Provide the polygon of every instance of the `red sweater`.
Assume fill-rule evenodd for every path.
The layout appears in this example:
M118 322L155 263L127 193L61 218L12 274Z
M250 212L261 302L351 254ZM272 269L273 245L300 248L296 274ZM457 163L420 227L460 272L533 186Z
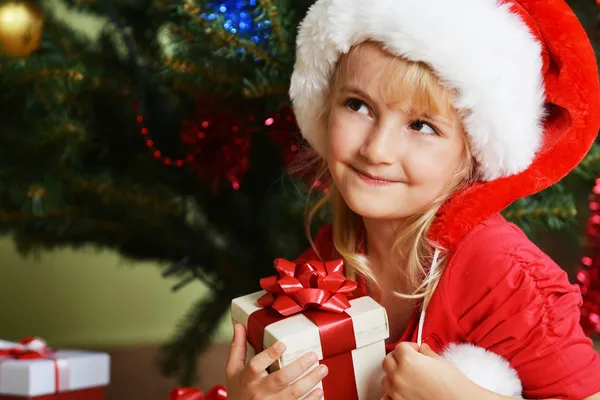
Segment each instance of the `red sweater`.
M450 343L471 343L505 357L519 374L526 398L553 398L582 399L600 391L600 358L593 348L591 340L585 336L579 323L581 298L578 286L569 284L566 273L530 241L521 230L496 214L477 226L457 243L428 309L422 340L439 353ZM321 229L315 240L319 253L327 260L339 257L333 245L331 225ZM393 340L416 342L418 313L416 309L403 336ZM318 259L311 248L301 255L299 259Z

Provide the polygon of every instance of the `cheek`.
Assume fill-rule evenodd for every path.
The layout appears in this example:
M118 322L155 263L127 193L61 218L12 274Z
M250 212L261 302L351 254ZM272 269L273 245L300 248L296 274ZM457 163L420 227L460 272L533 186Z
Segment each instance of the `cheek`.
M364 129L360 123L352 123L352 118L344 117L339 112L332 114L328 128L327 141L327 153L329 163L338 162L346 162L351 160L359 151L363 141Z
M422 151L417 151L411 152L405 165L405 171L411 183L415 185L426 185L436 191L446 186L452 178L458 166L460 153L456 154L455 149L441 147L433 149L422 149Z

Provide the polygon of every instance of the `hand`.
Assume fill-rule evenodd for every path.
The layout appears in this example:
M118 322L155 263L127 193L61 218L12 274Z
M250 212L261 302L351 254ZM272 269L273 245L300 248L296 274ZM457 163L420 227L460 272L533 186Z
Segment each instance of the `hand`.
M424 344L419 348L415 343L402 342L384 358L382 365L386 375L382 381L385 394L381 400L424 400L428 399L451 400L470 398L483 398L476 395L480 388L471 381L449 362L434 352L428 345Z
M268 375L267 368L285 352L285 345L280 342L276 343L255 356L245 366L246 346L246 330L241 324L235 324L234 329L234 334L226 367L226 372L228 396L228 400L253 400L257 399L266 400L295 400L306 394L327 375L327 367L323 365L318 367L294 383L289 385L318 361L316 354L310 353L304 356L278 371ZM312 400L320 399L323 394L322 389L315 389L304 400Z

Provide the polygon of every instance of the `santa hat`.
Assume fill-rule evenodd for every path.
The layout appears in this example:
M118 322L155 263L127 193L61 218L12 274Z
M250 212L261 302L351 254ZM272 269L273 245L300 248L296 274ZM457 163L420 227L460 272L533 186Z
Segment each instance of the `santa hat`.
M543 141L543 126L545 94L543 73L551 67L538 24L530 9L547 7L547 1L453 0L319 0L310 9L300 26L297 41L297 59L291 79L290 94L298 124L303 135L318 153L325 154L325 125L317 117L325 105L332 76L341 55L348 52L352 46L368 40L379 42L389 53L414 61L428 64L445 85L457 90L453 105L458 110L469 110L463 121L482 180L490 181L520 173L530 166ZM568 34L569 26L560 27Z

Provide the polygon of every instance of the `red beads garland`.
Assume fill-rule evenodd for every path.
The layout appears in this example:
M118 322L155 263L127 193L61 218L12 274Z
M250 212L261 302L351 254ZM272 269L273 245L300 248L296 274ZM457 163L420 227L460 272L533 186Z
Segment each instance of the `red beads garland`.
M144 116L140 112L139 102L134 102L132 107L136 114L136 120L140 129L139 132L143 137L146 145L153 156L167 166L183 167L185 164L185 159L173 158L166 156L156 147L154 142L149 135L149 131L144 122Z
M218 108L214 101L200 100L197 106L197 112L193 119L182 121L181 139L187 150L186 158L175 158L164 155L155 144L145 123L145 119L140 110L139 103L135 102L132 107L135 112L140 134L151 154L166 166L177 167L190 166L196 173L199 179L210 184L214 191L224 179L236 190L240 188L242 178L249 168L249 153L252 142L252 136L261 129L260 124L253 115L245 116L235 112L230 108ZM300 154L299 143L301 139L293 112L290 107L284 105L279 111L265 118L262 122L262 129L266 129L268 137L281 148L284 164L289 166ZM320 191L327 192L327 183L323 181L313 181L315 174L303 172L298 177Z
M581 261L581 266L576 275L577 281L581 289L583 300L583 304L581 308L581 324L588 335L592 336L600 333L600 179L597 179L592 192L589 197L589 207L591 214L588 220L585 232L587 241L586 254Z

